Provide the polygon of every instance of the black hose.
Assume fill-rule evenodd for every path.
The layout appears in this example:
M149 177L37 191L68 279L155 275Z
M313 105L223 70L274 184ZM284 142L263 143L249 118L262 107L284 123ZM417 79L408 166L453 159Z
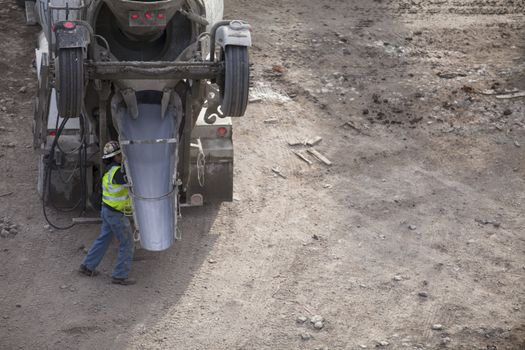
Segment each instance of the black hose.
M82 179L81 159L81 153L84 142L83 125L83 116L80 116L81 120L80 126L81 136L81 145L72 151L66 152L63 151L58 140L59 136L58 129L58 117L56 124L57 134L55 138L56 142L54 144L62 153L67 154L71 154L74 152L78 152L78 161L81 179ZM54 210L65 213L75 211L83 203L82 195L75 205L69 208L59 208L51 201L48 202ZM54 158L55 150L52 144L51 150L52 158L49 163L50 166L48 168L50 173L49 174L47 184L49 187L51 180L52 166L52 161ZM73 172L77 170L78 169L73 169ZM65 183L64 181L62 178L62 182ZM62 130L59 134L61 135ZM61 171L58 169L59 173ZM81 184L82 187L82 181Z
M84 121L84 116L80 116L81 120L80 126L81 140L81 144L78 149L79 155L80 184L81 190L80 200L71 208L64 209L62 208L57 208L51 200L49 203L54 209L63 212L70 212L82 205L80 215L84 213L86 209L87 185L86 167L87 161L87 152ZM51 222L47 215L46 208L46 197L51 182L52 166L55 154L55 148L57 147L59 139L69 118L70 117L65 117L58 128L55 137L51 146L49 155L45 162L42 201L43 214L46 221L50 226L58 230L67 230L77 225L74 223L67 226L59 226Z

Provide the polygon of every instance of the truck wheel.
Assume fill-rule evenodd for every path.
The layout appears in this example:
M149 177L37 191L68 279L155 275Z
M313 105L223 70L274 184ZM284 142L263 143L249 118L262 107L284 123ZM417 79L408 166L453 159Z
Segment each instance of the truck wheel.
M225 70L224 79L221 90L222 103L221 107L222 113L226 116L240 116L244 115L248 103L249 85L249 65L248 48L244 46L227 46L224 52Z
M81 112L84 94L84 73L83 48L66 48L64 49L59 49L57 60L58 65L56 81L57 89L57 101L59 117L70 117L75 118L80 116Z

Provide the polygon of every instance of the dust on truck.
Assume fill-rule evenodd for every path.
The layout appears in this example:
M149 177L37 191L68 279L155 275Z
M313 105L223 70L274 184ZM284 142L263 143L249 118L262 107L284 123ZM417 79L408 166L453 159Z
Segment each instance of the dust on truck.
M133 205L133 219L142 248L153 251L163 251L173 244L176 235L179 207L202 205L207 202L232 201L233 167L232 118L244 115L248 101L249 79L248 49L251 45L250 25L241 20L223 20L223 0L176 0L154 1L104 0L53 0L48 1L25 2L28 23L39 23L42 28L37 40L36 59L38 89L34 105L34 146L40 153L38 188L46 207L78 209L82 212L89 208L96 209L100 206L100 180L105 169L101 159L101 150L108 140L119 140L124 157L124 164Z

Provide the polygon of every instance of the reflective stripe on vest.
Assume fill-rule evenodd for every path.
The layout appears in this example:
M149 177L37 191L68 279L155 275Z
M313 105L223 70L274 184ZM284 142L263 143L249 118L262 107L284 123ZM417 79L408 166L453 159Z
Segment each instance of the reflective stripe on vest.
M113 179L116 173L120 168L120 166L112 166L109 171L104 174L102 181L102 189L103 193L102 199L104 203L117 210L123 212L129 212L131 209L131 201L129 195L129 189L122 185L113 184Z

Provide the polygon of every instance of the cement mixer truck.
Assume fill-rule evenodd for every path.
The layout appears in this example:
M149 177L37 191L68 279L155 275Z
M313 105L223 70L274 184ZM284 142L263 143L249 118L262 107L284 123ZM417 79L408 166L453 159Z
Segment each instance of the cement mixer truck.
M35 65L38 79L38 89L34 101L34 148L40 153L38 184L46 219L51 208L60 211L78 210L84 214L100 207L101 178L104 170L100 152L108 140L119 140L123 153L124 165L133 205L133 220L142 248L153 251L160 251L170 248L176 238L178 214L181 207L202 205L209 202L231 201L233 188L233 165L232 118L244 115L248 100L250 70L248 52L251 42L251 26L242 20L223 20L223 0L165 0L161 1L103 0L41 0L25 2L28 23L38 23L42 28L37 41Z

